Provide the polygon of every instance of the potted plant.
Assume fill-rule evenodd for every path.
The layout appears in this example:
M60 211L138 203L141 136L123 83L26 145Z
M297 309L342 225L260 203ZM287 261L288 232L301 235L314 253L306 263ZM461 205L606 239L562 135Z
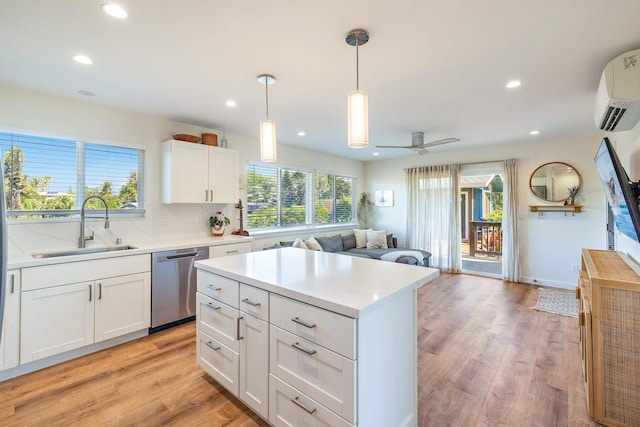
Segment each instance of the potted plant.
M230 225L230 219L224 215L224 213L218 210L215 215L210 217L210 224L211 230L214 236L223 236L226 226Z

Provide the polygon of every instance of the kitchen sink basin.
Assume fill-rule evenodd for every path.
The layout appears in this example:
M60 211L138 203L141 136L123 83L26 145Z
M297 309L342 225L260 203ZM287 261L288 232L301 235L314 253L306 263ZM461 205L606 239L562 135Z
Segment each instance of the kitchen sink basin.
M40 253L32 254L33 259L40 259L47 258L68 256L90 254L109 252L136 249L138 248L130 245L121 245L119 246L115 246L96 248L81 248L63 251L55 252Z

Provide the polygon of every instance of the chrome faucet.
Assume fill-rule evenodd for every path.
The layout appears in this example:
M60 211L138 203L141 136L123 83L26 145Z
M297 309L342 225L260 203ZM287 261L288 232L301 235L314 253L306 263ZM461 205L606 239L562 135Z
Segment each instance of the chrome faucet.
M95 198L101 200L104 205L105 209L105 219L104 228L107 229L109 228L109 224L108 207L106 201L102 197L93 195L95 196L90 196L85 199L82 205L81 212L81 221L79 243L79 248L86 248L86 241L94 239L94 233L93 229L90 237L85 237L85 207L87 203L90 199Z

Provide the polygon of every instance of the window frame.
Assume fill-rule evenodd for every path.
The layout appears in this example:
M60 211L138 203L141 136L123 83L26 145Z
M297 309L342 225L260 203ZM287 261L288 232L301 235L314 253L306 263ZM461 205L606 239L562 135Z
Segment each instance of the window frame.
M82 162L82 168L76 163L75 180L75 208L66 210L37 210L15 211L7 209L6 214L9 222L17 224L26 223L76 222L80 216L82 204L78 204L79 200L85 200L85 185L79 185L79 179L85 180L86 165L79 157L86 158L86 144L135 150L139 151L137 173L138 181L137 200L138 208L126 209L109 209L109 214L113 219L124 218L146 218L146 163L147 147L139 144L87 137L70 134L0 126L0 132L38 138L70 141L75 143L76 162ZM25 218L30 215L47 215L42 218ZM84 149L81 157L79 154L79 145ZM4 152L3 157L0 161L4 161Z
M276 175L276 204L278 219L280 214L281 179L280 175L280 171L284 169L308 173L311 173L311 182L307 184L305 199L310 208L306 210L307 224L283 225L278 225L266 227L254 228L249 228L248 212L246 216L247 229L253 234L282 233L303 229L352 228L357 222L356 201L355 197L358 180L356 176L346 174L332 171L315 169L307 167L293 166L279 164L256 162L248 161L245 170L247 174L252 166L264 168L275 168L278 172ZM316 213L315 204L317 200L316 196L316 182L317 174L321 174L332 175L336 177L348 178L352 180L351 190L352 194L351 208L352 216L352 220L348 222L315 223ZM249 205L249 182L247 177L247 205ZM332 191L335 198L335 182ZM280 221L276 219L277 224Z

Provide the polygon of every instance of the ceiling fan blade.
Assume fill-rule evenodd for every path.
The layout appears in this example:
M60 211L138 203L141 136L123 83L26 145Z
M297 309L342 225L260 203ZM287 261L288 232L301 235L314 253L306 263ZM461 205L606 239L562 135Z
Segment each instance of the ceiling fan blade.
M382 146L376 145L376 148L403 148L408 149L415 148L415 146Z
M420 145L420 147L429 147L444 144L460 141L458 138L444 138L446 139L442 139L426 143Z

